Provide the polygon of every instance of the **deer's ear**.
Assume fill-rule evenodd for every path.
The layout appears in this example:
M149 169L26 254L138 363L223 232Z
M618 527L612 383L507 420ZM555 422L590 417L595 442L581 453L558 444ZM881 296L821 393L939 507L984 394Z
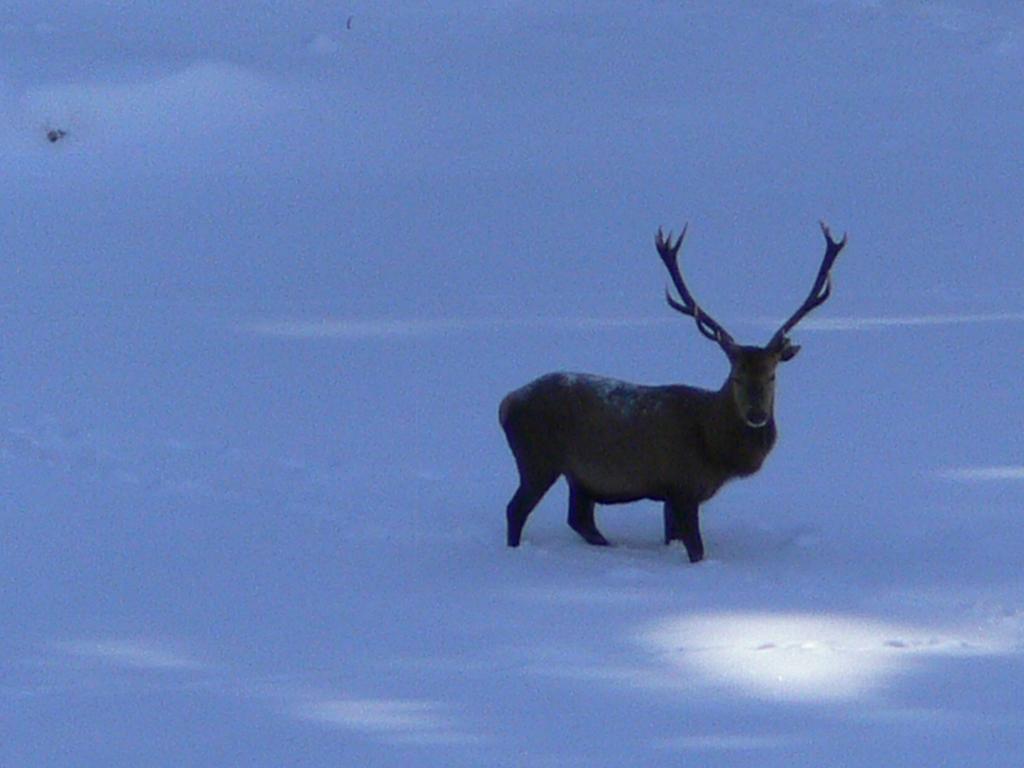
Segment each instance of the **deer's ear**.
M801 348L799 345L795 345L786 340L779 355L780 362L787 362L797 355Z

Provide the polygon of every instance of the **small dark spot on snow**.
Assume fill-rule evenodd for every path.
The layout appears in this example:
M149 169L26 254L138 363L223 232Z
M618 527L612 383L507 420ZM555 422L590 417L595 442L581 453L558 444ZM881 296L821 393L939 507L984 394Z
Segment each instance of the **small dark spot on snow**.
M67 136L67 132L62 129L49 129L46 134L46 137L50 143L56 143Z

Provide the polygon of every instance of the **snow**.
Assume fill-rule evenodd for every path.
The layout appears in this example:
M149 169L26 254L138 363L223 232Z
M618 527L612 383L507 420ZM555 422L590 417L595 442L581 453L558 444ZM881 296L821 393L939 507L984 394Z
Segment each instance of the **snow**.
M30 3L17 0L0 11L0 305L3 309L0 442L0 765L678 766L1019 765L1024 729L1024 598L1020 395L1022 190L1019 168L1024 12L1016 3L917 2L635 3L270 4ZM727 369L723 354L668 308L653 233L691 223L681 260L694 295L743 343L763 343L805 295L823 253L819 218L851 239L836 265L833 297L792 332L804 353L779 372L776 412L781 437L761 473L726 487L701 513L709 560L690 566L681 547L661 545L661 508L649 503L599 508L599 523L615 548L589 548L565 524L565 487L559 483L531 516L520 549L505 548L504 509L517 479L496 415L503 395L552 370L577 370L631 382L719 387Z

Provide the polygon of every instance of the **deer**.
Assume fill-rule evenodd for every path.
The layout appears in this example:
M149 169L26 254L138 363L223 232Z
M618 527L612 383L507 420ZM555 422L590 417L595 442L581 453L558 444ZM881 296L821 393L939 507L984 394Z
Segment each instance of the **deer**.
M590 374L549 373L508 394L500 403L499 420L519 471L519 484L506 508L507 546L518 547L527 518L554 483L564 475L568 486L568 525L591 546L610 546L595 522L595 504L621 504L647 499L663 503L664 542L681 541L692 564L703 560L705 552L699 524L699 509L729 481L757 473L777 440L774 406L777 365L792 360L801 348L790 341L789 333L807 314L827 301L832 291L831 269L848 239L835 240L827 224L820 222L827 249L808 297L763 346L738 344L730 333L697 303L687 286L677 258L689 225L684 226L677 239L658 230L654 243L679 298L666 289L666 301L673 310L694 320L699 333L719 346L729 360L729 374L720 388L714 391L687 385L646 386Z

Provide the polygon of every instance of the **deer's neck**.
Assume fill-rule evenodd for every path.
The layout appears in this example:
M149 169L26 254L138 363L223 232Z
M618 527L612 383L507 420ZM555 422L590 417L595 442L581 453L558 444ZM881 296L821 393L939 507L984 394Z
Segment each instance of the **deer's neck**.
M748 475L757 471L772 448L776 439L777 432L773 413L763 427L752 427L747 424L737 409L728 379L721 389L715 394L704 429L704 442L708 460L734 475Z

